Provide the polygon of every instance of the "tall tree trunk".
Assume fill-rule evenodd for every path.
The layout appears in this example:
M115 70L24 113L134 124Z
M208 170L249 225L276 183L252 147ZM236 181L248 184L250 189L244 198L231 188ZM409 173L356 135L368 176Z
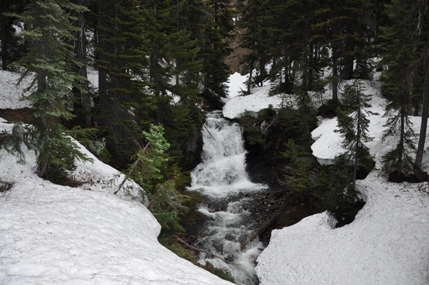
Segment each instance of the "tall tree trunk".
M340 76L342 80L349 80L353 78L353 69L354 57L349 55L347 55L343 57L344 63L343 68L341 72L341 76Z
M356 124L357 128L356 141L356 146L354 156L353 175L352 179L353 187L355 187L356 183L357 173L359 160L358 162L358 150L362 139L361 136L362 136L360 127L362 123L361 121L362 115L360 107L357 111L357 116L358 120ZM360 101L359 104L360 106Z
M401 107L400 114L400 137L398 149L399 150L397 167L396 171L398 177L402 177L403 173L402 174L403 161L403 157L405 149L405 123L406 111L404 107Z
M427 174L421 170L423 154L424 154L424 147L426 138L428 121L429 96L429 56L427 53L425 56L425 77L423 97L421 124L419 139L414 167L414 175L421 181L427 180ZM426 53L428 52L429 46L426 46Z
M309 60L308 58L309 63L307 67L308 73L309 73L308 77L307 88L306 90L313 90L314 81L315 65L315 49L313 44L311 42L308 47L309 51Z
M253 75L254 61L254 60L252 57L249 64L249 70L250 68L249 74L249 78L247 84L247 94L251 94L251 86L253 78L252 79Z
M334 101L338 101L338 61L336 48L332 48L332 68L333 72L332 91L332 100Z
M1 54L2 66L2 70L7 70L8 57L7 56L7 23L5 23L0 27L1 39ZM1 8L0 11L3 11L3 8ZM0 2L3 3L3 1ZM1 4L2 6L4 5L2 4Z
M86 37L86 26L84 14L85 13L81 12L76 16L77 20L75 25L81 29L75 35L74 53L76 54L78 61L82 66L75 66L73 70L86 80L80 83L81 90L77 91L76 92L80 98L85 120L85 125L90 127L91 123L90 109L91 107L91 98L90 98L88 82L86 58L87 57L86 46L87 42ZM86 0L81 0L79 5L85 5Z
M99 1L98 19L97 40L98 48L103 51L107 50L106 49L105 38L106 38L105 34L106 24L106 19L107 3L103 0ZM98 79L99 87L99 98L100 108L99 112L102 113L109 108L109 100L107 100L108 91L107 76L107 71L101 66L98 67L99 75ZM101 52L97 54L98 60L102 61L106 60Z
M0 28L1 48L2 70L6 70L7 68L7 54L6 50L7 46L6 29L7 23L6 21L2 23L1 24ZM3 13L3 10L4 12L6 7L5 2L7 1L1 0L0 3L0 13Z

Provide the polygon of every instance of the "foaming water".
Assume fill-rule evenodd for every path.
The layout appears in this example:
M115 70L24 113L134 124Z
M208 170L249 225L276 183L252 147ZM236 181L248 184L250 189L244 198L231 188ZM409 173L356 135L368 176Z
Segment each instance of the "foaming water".
M204 143L202 157L202 163L197 166L191 174L192 181L189 190L198 191L205 197L205 204L199 206L199 212L205 216L207 220L202 228L198 239L194 245L211 253L201 252L199 262L204 265L209 263L215 267L230 272L237 284L250 285L259 283L254 268L256 259L264 247L258 238L249 243L245 248L241 249L242 244L246 243L258 225L255 224L251 213L242 208L242 202L249 199L247 195L267 188L263 185L252 183L245 170L245 158L246 152L240 126L222 118L220 112L213 112L208 115L203 131L203 137Z
M222 118L220 112L213 112L208 115L203 131L203 140L204 142L202 156L202 162L195 168L191 174L192 180L190 190L197 190L207 196L220 197L224 197L233 194L256 191L266 188L264 185L252 183L249 179L245 169L245 158L246 152L243 141L241 128L238 124L230 122Z

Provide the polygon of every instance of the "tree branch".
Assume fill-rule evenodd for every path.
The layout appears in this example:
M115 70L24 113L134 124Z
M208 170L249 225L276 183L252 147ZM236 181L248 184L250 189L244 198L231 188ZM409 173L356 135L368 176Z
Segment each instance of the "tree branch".
M221 257L206 250L200 249L190 245L186 242L180 238L176 235L174 237L181 243L188 247L189 248L193 250L195 250L199 252L203 252L208 254L225 262L226 263L231 263L227 261Z

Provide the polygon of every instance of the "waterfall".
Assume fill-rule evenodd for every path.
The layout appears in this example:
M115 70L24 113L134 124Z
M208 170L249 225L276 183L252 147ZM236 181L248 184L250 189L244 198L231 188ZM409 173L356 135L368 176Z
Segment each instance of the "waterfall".
M258 227L254 214L247 211L243 205L249 202L251 194L266 189L264 185L252 183L249 179L246 170L245 158L246 152L243 141L241 128L237 123L233 123L222 118L221 112L213 112L208 114L203 130L203 144L202 161L191 173L192 183L188 190L199 191L204 198L204 203L199 206L199 212L206 216L207 220L202 228L198 239L194 245L213 254L201 253L199 262L204 265L208 262L217 268L230 272L237 284L250 285L259 283L254 270L255 261L264 246L257 238L244 249L240 249L241 244L247 241L252 233Z

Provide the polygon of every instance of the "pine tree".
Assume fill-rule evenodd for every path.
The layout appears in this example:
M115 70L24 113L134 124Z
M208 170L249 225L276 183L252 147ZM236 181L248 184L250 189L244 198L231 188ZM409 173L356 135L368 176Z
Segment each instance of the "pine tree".
M265 4L263 0L249 0L244 6L240 20L238 24L239 27L245 30L245 31L242 37L241 47L249 50L251 52L243 57L243 61L247 63L247 68L249 73L249 77L247 81L247 94L250 94L252 85L254 84L253 71L255 69L258 62L264 62L264 61L261 55L266 51L263 44L268 37L263 40L264 36L263 31L264 20L266 16L265 9Z
M149 71L149 84L156 101L157 107L155 114L155 121L158 123L163 123L174 96L179 96L183 99L187 98L196 101L196 95L200 92L199 82L201 79L202 60L197 56L199 50L196 39L192 38L186 13L185 1L173 0L171 1L153 1L145 9L145 29L149 31L148 36L150 44L149 52L150 56Z
M393 0L390 5L386 5L386 12L389 22L387 26L381 27L381 37L383 53L383 62L388 68L383 72L382 81L382 91L384 96L390 101L386 108L386 115L388 119L385 125L387 128L383 135L383 140L390 136L398 136L398 142L395 148L386 153L383 157L384 170L389 173L395 171L398 177L408 174L413 168L412 153L415 149L414 139L413 141L414 134L409 117L413 107L412 98L416 87L415 82L415 67L414 63L418 57L421 43L419 27L418 22L420 17L415 17L418 7L417 3L400 0Z
M145 16L143 7L139 6L139 2L132 0L123 1L109 0L104 0L99 2L98 13L98 23L96 37L96 67L99 72L99 94L97 100L97 123L102 131L101 135L106 137L106 146L112 157L111 164L118 169L126 168L130 158L140 147L142 129L148 128L151 121L149 117L155 106L153 99L147 92L148 80L148 61L147 56L149 52L149 43L145 29Z
M338 227L345 224L346 221L354 218L358 210L357 205L359 198L359 193L354 186L350 183L349 168L344 166L349 165L349 158L345 155L340 155L335 157L333 165L322 166L322 168L313 190L315 195L319 197L324 204L329 214L336 218L337 222L336 226Z
M149 132L143 132L143 135L147 142L146 146L138 151L133 158L134 162L127 172L127 177L131 178L143 187L149 199L148 209L153 213L160 223L163 229L178 230L183 230L180 223L179 213L186 212L187 208L182 204L186 197L177 191L175 185L175 181L171 180L165 180L161 170L163 165L167 162L166 151L169 149L170 145L164 137L164 129L162 125L151 125ZM117 193L125 182L124 180L115 193Z
M29 45L29 53L17 63L25 69L20 81L27 76L34 78L30 87L26 89L25 99L30 101L33 109L33 127L31 131L31 139L36 142L37 156L37 175L52 179L63 177L65 171L75 169L75 158L86 159L72 140L64 134L64 130L61 124L61 120L68 120L72 118L71 109L71 96L70 91L77 75L71 72L71 64L73 60L72 47L66 43L73 38L71 32L76 29L69 23L74 19L66 12L71 10L78 11L85 11L84 7L74 4L67 0L34 0L28 4L23 14L17 16L18 20L24 23L25 28L20 34Z
M351 177L351 181L354 188L357 175L357 171L360 166L368 170L373 167L373 160L369 152L369 148L364 144L371 140L368 134L368 130L369 122L368 115L372 113L367 109L372 106L368 103L371 99L370 96L363 93L364 90L362 85L359 81L354 80L353 84L345 86L341 101L343 110L337 110L339 129L335 131L340 133L344 139L342 145L347 150L344 157L347 157L351 163L353 169Z
M233 28L233 20L231 0L209 0L207 3L207 12L211 13L211 17L206 18L207 20L205 31L205 43L202 47L201 54L204 60L203 70L205 74L203 81L203 96L209 97L226 97L227 93L227 87L226 83L229 76L229 69L224 60L232 51L227 40L230 38L230 33Z
M312 27L313 33L312 37L314 41L320 42L331 49L330 64L332 71L331 81L332 87L332 99L338 102L338 86L340 79L345 80L353 78L353 62L356 56L357 48L364 46L365 40L359 32L361 25L360 20L363 13L363 0L350 0L339 3L337 1L327 0L319 2L319 6L315 13L317 18L316 22Z

